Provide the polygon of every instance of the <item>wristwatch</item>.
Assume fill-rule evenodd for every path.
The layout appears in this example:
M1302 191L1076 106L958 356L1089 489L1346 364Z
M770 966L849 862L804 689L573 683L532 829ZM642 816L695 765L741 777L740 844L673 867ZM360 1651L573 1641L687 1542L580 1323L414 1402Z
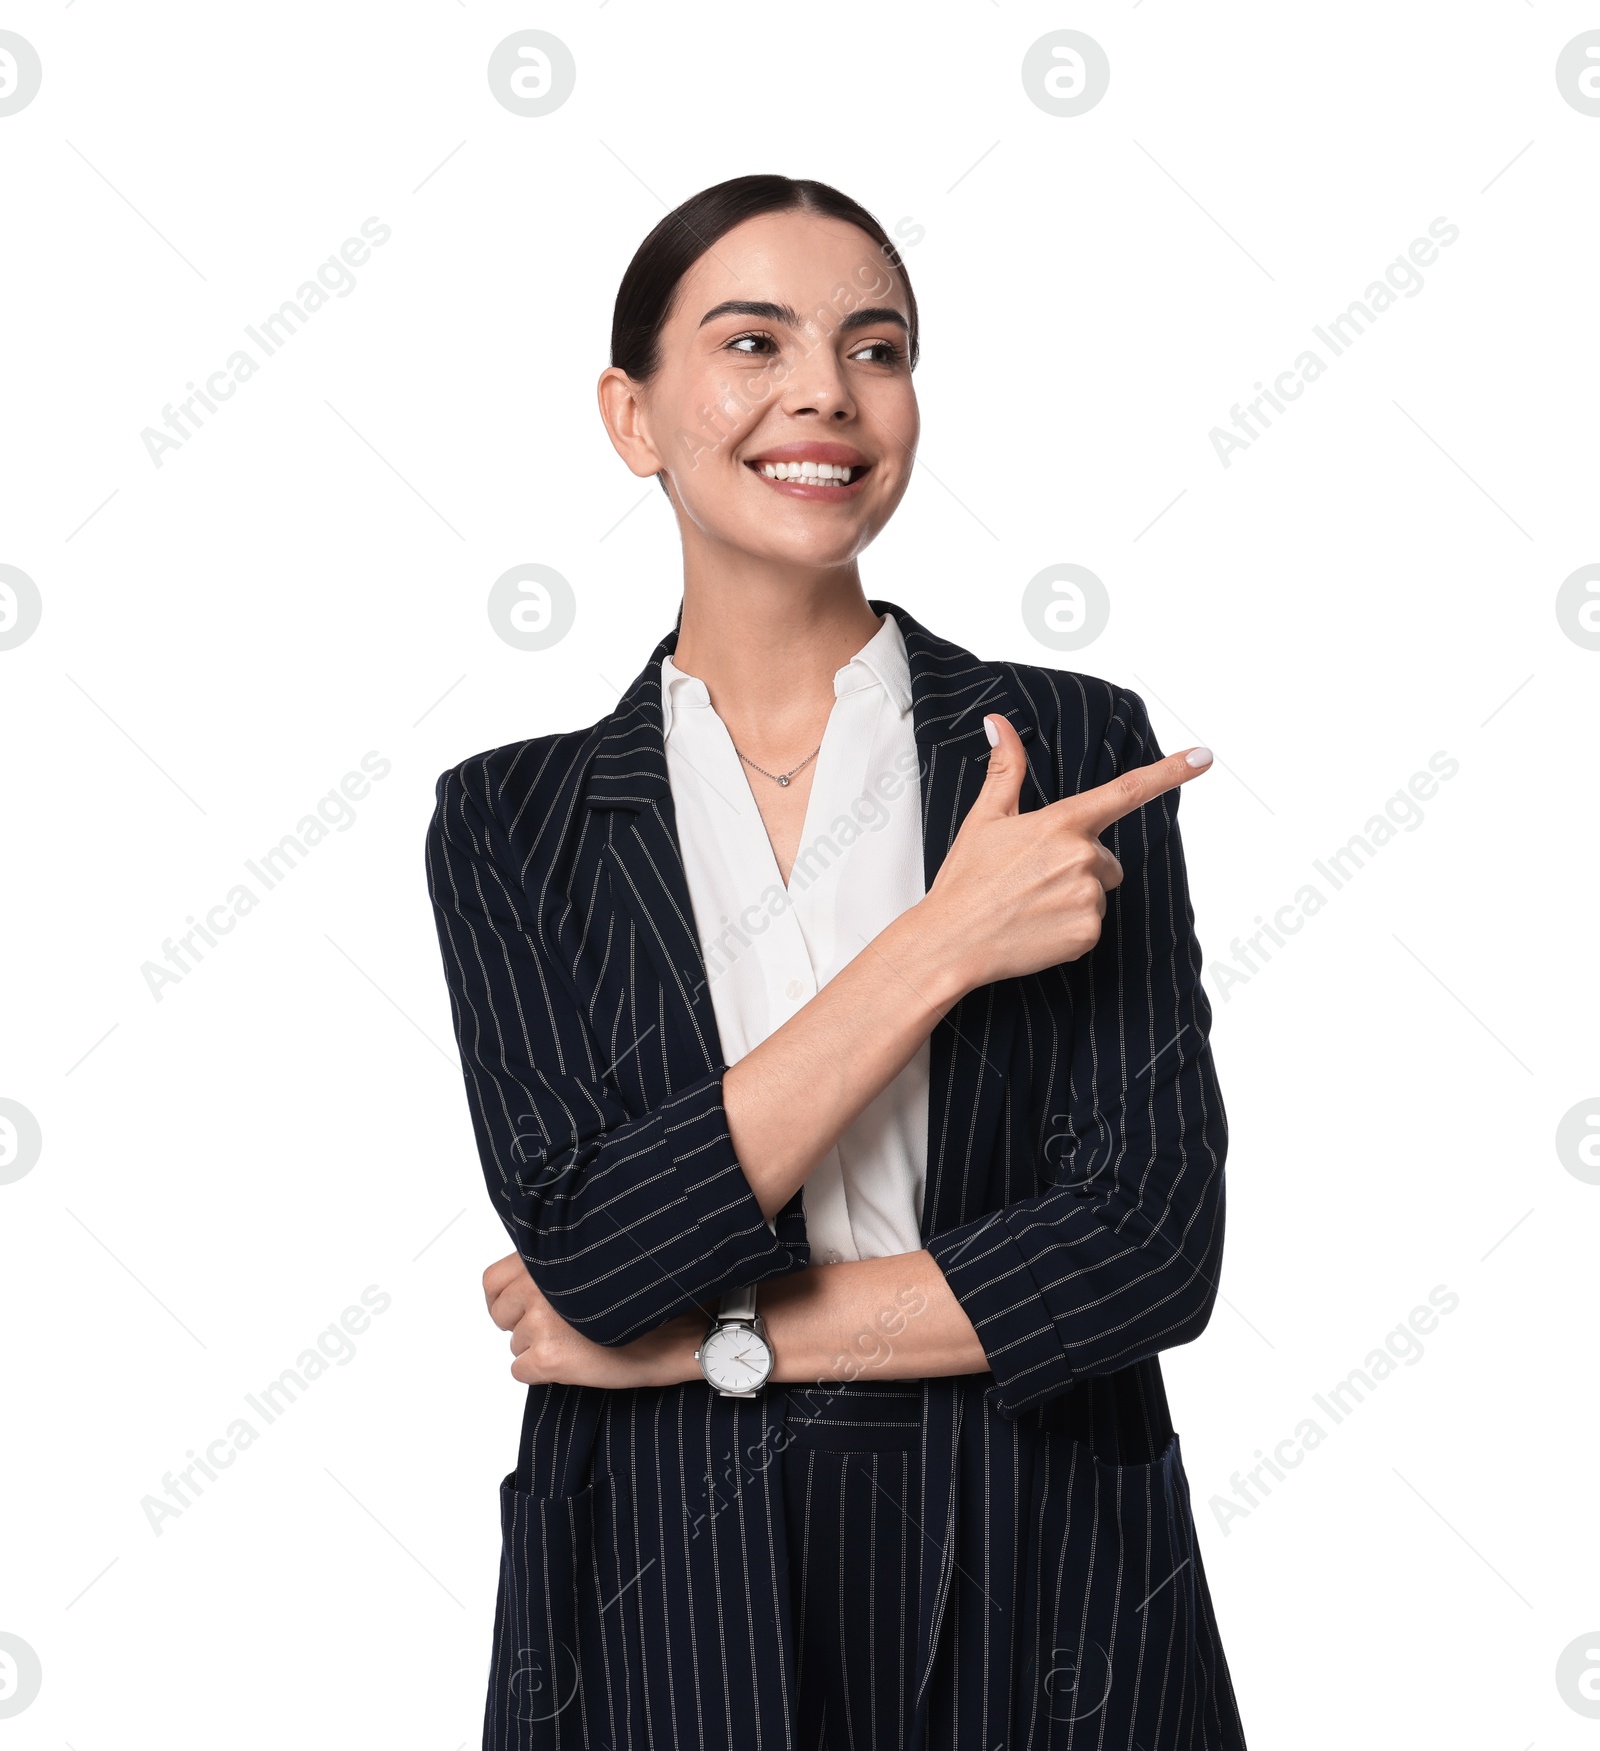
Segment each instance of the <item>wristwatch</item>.
M766 1338L764 1324L756 1310L756 1285L752 1284L722 1295L718 1309L694 1355L705 1378L721 1395L754 1399L770 1377L774 1366L774 1353Z

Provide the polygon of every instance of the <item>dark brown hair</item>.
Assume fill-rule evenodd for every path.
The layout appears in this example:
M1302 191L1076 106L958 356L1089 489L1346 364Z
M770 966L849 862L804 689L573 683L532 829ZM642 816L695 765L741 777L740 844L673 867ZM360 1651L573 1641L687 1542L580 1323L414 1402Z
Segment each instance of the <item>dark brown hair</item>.
M899 274L907 299L909 365L916 366L920 330L915 296L901 256L877 219L851 198L825 183L776 175L749 175L728 180L698 192L661 220L642 242L623 276L615 301L610 362L638 382L647 382L657 369L659 337L684 274L724 235L743 221L769 213L798 210L818 213L856 226L877 244L888 265Z

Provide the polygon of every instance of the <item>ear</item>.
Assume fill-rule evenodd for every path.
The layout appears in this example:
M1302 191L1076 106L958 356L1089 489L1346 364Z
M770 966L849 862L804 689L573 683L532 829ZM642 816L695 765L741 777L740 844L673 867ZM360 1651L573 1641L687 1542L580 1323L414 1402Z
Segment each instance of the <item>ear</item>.
M663 462L647 436L642 399L644 388L619 368L612 366L602 371L597 387L600 413L613 446L634 474L642 478L660 474Z

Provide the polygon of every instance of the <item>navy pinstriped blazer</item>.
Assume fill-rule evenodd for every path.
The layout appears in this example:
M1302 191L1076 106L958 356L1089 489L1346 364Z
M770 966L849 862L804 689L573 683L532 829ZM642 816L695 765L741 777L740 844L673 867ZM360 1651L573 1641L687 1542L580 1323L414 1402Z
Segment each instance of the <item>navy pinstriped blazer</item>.
M1172 791L1116 824L1103 838L1125 868L1095 948L1078 961L970 992L935 1030L923 1239L977 1330L992 1371L923 1381L922 1536L902 1602L915 1626L915 1751L1071 1747L1104 1751L1243 1751L1242 1735L1156 1357L1202 1332L1212 1308L1222 1253L1226 1119L1208 1044L1209 1016ZM677 634L663 638L614 711L586 730L537 737L476 755L439 777L426 864L476 1140L492 1199L535 1281L563 1318L600 1343L622 1344L732 1288L808 1265L802 1187L769 1228L732 1148L721 1093L723 1059L675 829L663 738L659 667ZM796 1696L780 1467L789 1386L727 1400L700 1381L627 1393L558 1384L529 1388L517 1469L501 1486L503 1546L484 1751L545 1747L793 1747ZM884 600L904 632L911 673L927 878L930 884L986 772L985 711L1006 713L1028 756L1025 811L1162 757L1138 695L1087 675L980 660Z

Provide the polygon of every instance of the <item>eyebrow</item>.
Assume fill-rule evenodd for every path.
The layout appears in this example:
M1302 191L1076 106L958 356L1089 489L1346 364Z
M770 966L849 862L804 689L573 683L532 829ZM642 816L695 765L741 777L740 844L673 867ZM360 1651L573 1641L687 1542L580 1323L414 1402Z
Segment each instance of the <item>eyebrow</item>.
M722 316L741 315L772 321L791 327L799 327L799 317L792 306L765 301L729 300L715 306L701 318L701 327ZM889 323L908 333L908 325L905 316L891 307L875 306L858 309L846 314L837 325L837 332L846 333L865 327Z
M862 308L849 313L839 323L839 332L849 332L860 328L888 323L898 326L903 332L909 332L906 317L892 307L882 306Z

